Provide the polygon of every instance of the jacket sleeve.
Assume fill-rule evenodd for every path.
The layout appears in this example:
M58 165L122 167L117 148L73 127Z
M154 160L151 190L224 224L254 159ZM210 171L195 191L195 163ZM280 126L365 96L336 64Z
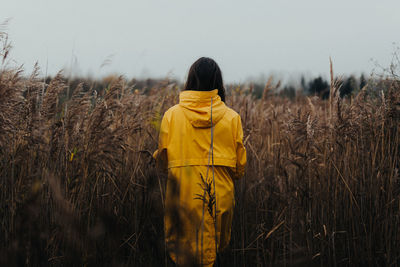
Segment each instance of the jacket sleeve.
M168 142L169 122L167 117L165 113L161 122L159 137L158 142L158 148L153 154L153 158L157 160L157 165L162 168L167 168L168 161L167 160L167 150Z
M240 116L237 116L237 120L238 120L236 124L237 125L236 134L236 156L237 160L236 165L236 171L235 178L240 178L244 175L245 167L247 161L246 154L246 150L243 143L243 132L241 120Z

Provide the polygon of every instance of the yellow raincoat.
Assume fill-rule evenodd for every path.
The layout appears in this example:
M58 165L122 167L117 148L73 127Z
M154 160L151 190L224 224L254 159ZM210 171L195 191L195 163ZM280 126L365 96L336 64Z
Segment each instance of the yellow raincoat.
M230 238L234 204L234 185L232 179L239 178L243 175L246 159L246 152L242 141L243 134L240 116L222 102L218 94L218 90L211 91L184 91L180 93L179 103L166 111L162 120L160 132L158 149L154 154L155 158L164 159L168 167L168 176L165 203L165 235L167 247L171 258L179 265L195 263L205 266L212 266L216 257L216 251L221 251L228 245ZM213 126L213 145L211 150L211 118ZM211 115L211 98L212 100L212 118ZM214 196L214 185L216 194Z

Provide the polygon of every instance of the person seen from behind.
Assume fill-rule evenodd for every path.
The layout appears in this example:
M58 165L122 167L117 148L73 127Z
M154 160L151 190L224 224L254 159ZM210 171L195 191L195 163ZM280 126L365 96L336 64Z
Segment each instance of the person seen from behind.
M178 266L186 265L214 266L217 253L225 249L230 240L234 204L234 185L233 180L243 176L246 162L246 152L243 142L243 133L240 115L225 105L225 92L221 70L215 61L211 58L201 57L190 68L184 89L179 96L179 103L166 111L161 122L158 147L154 154L159 163L164 164L168 172L165 201L165 213L164 217L166 246L170 257Z

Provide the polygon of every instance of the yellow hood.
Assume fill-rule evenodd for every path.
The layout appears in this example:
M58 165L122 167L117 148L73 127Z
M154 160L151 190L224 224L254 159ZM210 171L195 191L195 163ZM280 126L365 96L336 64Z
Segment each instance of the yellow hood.
M207 128L211 127L211 98L212 100L212 121L214 125L218 123L224 115L227 109L224 103L218 95L218 89L210 91L196 91L186 90L180 93L179 100L179 105L181 106L185 116L195 128Z

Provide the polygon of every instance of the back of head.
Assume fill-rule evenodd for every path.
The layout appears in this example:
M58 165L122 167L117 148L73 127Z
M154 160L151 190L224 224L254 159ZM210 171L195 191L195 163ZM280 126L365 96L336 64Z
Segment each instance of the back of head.
M206 57L202 57L195 61L190 68L186 84L184 90L207 91L218 89L218 94L221 98L221 100L225 102L225 91L223 83L222 74L220 69L217 63L213 59Z

